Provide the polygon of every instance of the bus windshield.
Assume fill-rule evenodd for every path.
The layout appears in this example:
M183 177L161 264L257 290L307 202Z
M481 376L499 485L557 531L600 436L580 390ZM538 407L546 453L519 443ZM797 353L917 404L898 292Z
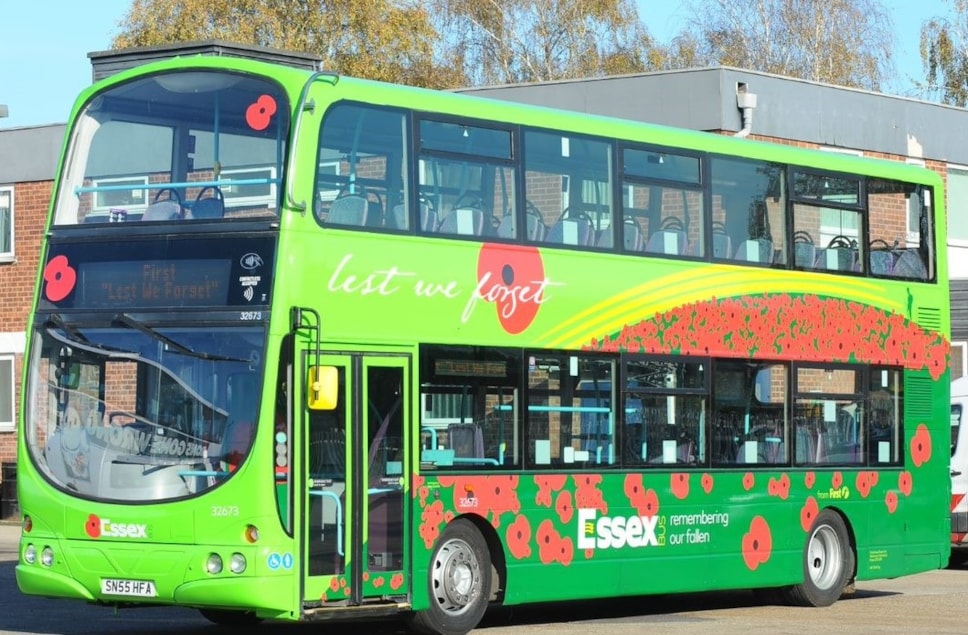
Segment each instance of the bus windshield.
M192 496L228 479L247 455L254 437L265 334L263 327L181 327L155 326L122 313L110 325L89 327L67 324L54 313L36 328L25 409L29 452L40 469L53 483L75 494L103 500L152 501Z
M54 225L140 221L213 221L278 215L280 180L289 122L289 104L282 89L265 79L221 71L184 71L154 75L111 87L88 102L79 115L72 132L64 179L60 187L54 218Z

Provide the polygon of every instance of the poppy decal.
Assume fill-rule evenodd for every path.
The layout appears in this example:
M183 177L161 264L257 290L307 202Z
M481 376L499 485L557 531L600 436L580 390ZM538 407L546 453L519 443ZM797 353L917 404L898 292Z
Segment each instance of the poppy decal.
M917 426L914 436L911 441L910 450L912 460L916 467L920 467L930 459L932 447L931 446L931 438L926 425L922 423Z
M833 361L901 365L912 370L928 370L934 380L938 380L948 367L948 344L940 333L928 331L900 314L837 298L826 298L811 294L795 295L778 293L718 299L688 303L657 313L649 319L623 326L619 331L590 341L584 348L611 352L722 355L745 357L768 355L796 358L805 361Z
M424 508L421 514L421 523L418 530L419 535L423 540L426 547L430 549L438 538L440 533L440 525L444 521L443 504L441 500L436 500Z
M535 499L535 503L540 506L547 507L551 507L552 503L552 493L557 491L563 488L567 480L567 475L563 474L557 474L553 475L536 475L534 479L538 489Z
M906 496L910 496L913 488L913 481L911 473L908 471L904 471L899 474L898 481L898 489Z
M751 522L749 531L742 538L742 554L747 567L754 571L769 559L772 551L772 537L769 525L762 516L755 516Z
M569 523L573 514L574 510L572 503L571 491L565 490L558 494L555 506L558 516L562 523L566 524Z
M578 476L573 477L576 486L575 495L575 506L581 509L595 509L603 513L608 513L608 507L603 495L599 487L602 481L602 475L595 475L590 474L586 475Z
M51 259L44 268L43 277L45 284L45 297L50 301L55 303L64 299L73 291L77 278L76 270L70 265L66 256L58 255Z
M755 478L753 473L749 472L744 474L742 484L745 491L750 491L754 487L755 483Z
M85 532L92 538L99 538L101 534L100 525L100 518L92 513L88 518L85 524Z
M630 503L640 516L651 517L658 513L659 503L656 492L652 489L645 489L642 473L631 473L625 476L624 491Z
M842 486L843 482L843 476L840 471L836 471L832 474L831 481L831 487L834 489L838 489Z
M786 500L789 496L790 487L791 483L788 474L784 474L778 479L771 477L768 482L768 495L778 497L782 500Z
M272 116L277 112L277 105L275 99L269 95L262 95L246 109L246 122L253 130L260 131L265 129L269 126Z
M558 562L566 566L571 563L574 553L574 546L570 538L563 538L554 528L552 521L546 520L539 525L536 536L539 550L539 556L542 563L547 564Z
M517 559L522 559L530 557L532 552L530 542L532 533L530 524L526 516L520 514L507 528L505 536L508 549L512 556Z
M686 498L689 493L689 485L690 473L673 473L671 476L671 489L674 496L681 500Z
M546 299L545 290L548 284L541 255L537 248L528 246L502 245L484 243L478 255L478 285L476 293L483 301L495 303L499 324L509 334L519 334L529 327L535 318L541 305Z
M701 484L702 488L707 495L711 493L714 485L714 480L712 475L708 473L704 473L701 478Z
M894 514L897 508L898 504L898 498L896 492L891 490L887 492L885 498L885 502L887 509L890 514Z
M801 509L800 516L801 526L805 532L809 532L815 520L819 513L819 509L817 501L813 496L809 496L806 500L804 505Z
M813 487L815 482L815 473L812 471L807 471L804 476L804 481L805 487L809 489Z
M872 486L871 474L876 474L876 472L862 471L857 473L855 483L856 487L862 498L866 498L869 496Z

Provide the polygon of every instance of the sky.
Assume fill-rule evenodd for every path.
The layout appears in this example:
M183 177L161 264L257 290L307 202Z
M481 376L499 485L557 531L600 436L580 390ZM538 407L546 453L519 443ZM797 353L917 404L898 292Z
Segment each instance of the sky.
M0 129L65 122L78 93L91 83L92 73L88 53L110 49L112 39L119 31L119 24L133 0L0 0L3 34L0 38L0 104L8 106L8 117L0 119ZM950 0L880 0L891 14L896 35L895 58L897 77L883 92L900 95L912 95L913 78L924 77L918 52L921 24L931 18L951 15ZM685 26L687 2L680 0L636 0L640 16L658 42L666 42Z

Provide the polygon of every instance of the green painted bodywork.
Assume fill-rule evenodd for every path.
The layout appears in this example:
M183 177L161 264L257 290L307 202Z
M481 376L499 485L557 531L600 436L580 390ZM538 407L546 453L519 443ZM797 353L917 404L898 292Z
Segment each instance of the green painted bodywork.
M419 473L419 434L413 434L405 461L407 571L364 576L364 590L418 609L428 606L428 566L434 544L447 522L460 515L473 519L490 542L493 560L505 576L504 603L795 584L803 579L802 561L809 523L825 507L843 515L857 551L857 580L893 577L946 566L949 546L948 399L949 312L946 262L938 257L937 285L659 259L322 228L299 204L312 199L318 130L330 103L351 100L584 132L926 183L943 192L939 177L903 164L804 151L782 146L329 76L228 58L186 57L126 71L83 92L71 117L103 88L145 73L187 68L224 68L271 76L289 93L295 122L284 188L265 368L275 369L291 306L312 307L321 314L323 349L403 353L419 368L419 343L762 357L775 360L823 359L904 365L908 391L916 386L918 399L905 399L905 466L883 470L763 468L504 473L483 475ZM300 555L305 531L299 521L290 535L280 523L272 474L272 378L268 378L262 403L262 420L268 422L246 462L232 478L196 499L157 504L113 505L74 499L53 489L36 470L21 439L18 483L21 508L34 524L20 545L51 546L57 556L50 568L18 562L17 582L25 593L98 600L99 578L112 577L155 581L159 595L145 603L248 609L268 618L300 619L306 602L341 603L348 594L345 575L305 583ZM92 538L84 529L92 514L115 523L145 525L145 538ZM509 263L536 274L517 285L497 289L481 285L481 273ZM250 566L242 576L206 574L204 560L212 553L242 553ZM943 205L938 195L936 250L943 256L946 243ZM521 332L510 334L501 320L527 313L531 320ZM259 541L249 545L243 533L248 524L260 528ZM612 527L612 541L598 541L594 525ZM725 307L733 311L725 325L707 316ZM864 340L844 356L833 343ZM414 397L408 419L415 431L420 414ZM417 372L411 372L410 390L419 395ZM298 519L306 500L292 499ZM293 566L271 566L288 556Z

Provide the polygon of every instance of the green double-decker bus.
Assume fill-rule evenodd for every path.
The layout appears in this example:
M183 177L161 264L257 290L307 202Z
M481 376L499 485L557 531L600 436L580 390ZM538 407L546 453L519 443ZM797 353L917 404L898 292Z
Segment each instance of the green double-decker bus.
M949 557L949 307L942 179L920 167L379 83L230 57L185 56L120 72L82 92L70 118L41 258L24 368L17 486L24 524L15 578L23 593L116 605L174 605L196 608L217 624L402 616L421 632L456 635L475 628L488 606L719 589L757 589L770 601L819 606L832 604L856 581L899 576L944 567Z

